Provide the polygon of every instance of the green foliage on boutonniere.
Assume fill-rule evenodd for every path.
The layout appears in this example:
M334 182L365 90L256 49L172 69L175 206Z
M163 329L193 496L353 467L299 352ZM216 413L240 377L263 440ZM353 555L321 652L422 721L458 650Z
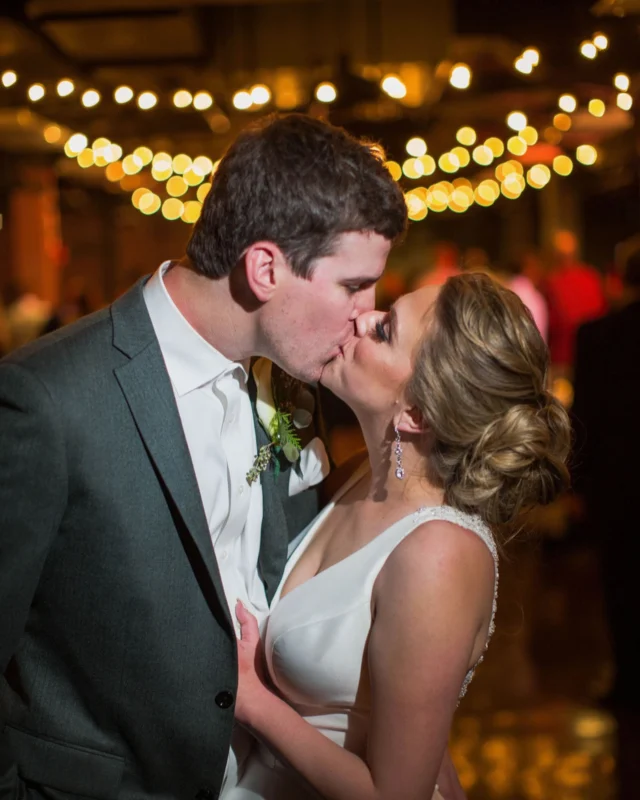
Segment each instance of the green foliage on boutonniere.
M288 375L265 359L258 359L253 368L253 374L257 389L256 411L261 424L271 439L270 443L261 447L246 478L250 485L258 479L260 474L267 469L273 459L274 465L274 474L278 475L281 468L281 454L289 464L294 464L298 461L302 447L299 430L310 427L315 400L304 384Z
M269 433L272 439L270 443L261 447L246 477L250 485L259 478L260 473L267 469L271 460L275 455L274 464L275 475L279 475L280 467L279 455L281 452L288 462L294 463L299 459L301 446L300 439L291 422L291 415L280 410L276 409L270 425Z

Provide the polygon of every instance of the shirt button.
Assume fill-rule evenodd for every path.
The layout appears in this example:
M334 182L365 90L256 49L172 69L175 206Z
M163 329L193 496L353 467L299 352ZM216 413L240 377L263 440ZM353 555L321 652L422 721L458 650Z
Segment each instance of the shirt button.
M220 559L222 560L226 560L228 556L228 551L226 550L222 550L220 554Z
M238 493L239 495L243 495L245 491L245 489L244 485L241 485L238 490Z

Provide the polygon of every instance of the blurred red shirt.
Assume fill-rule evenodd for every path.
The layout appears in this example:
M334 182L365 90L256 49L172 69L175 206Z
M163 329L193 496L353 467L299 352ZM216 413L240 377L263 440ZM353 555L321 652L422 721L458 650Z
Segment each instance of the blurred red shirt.
M585 322L603 315L607 310L607 305L602 278L596 269L590 265L578 262L570 262L559 267L546 279L546 293L549 304L549 342L552 364L573 365L575 339L578 327Z

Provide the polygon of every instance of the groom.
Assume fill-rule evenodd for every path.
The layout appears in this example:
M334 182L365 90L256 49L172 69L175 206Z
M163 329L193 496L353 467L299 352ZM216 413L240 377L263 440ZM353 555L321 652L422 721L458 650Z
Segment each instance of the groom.
M235 629L230 609L239 597L260 615L265 613L283 570L288 542L316 513L313 492L296 494L292 475L268 470L253 484L245 477L259 448L270 441L252 412L249 359L260 354L300 379L315 382L352 336L357 315L374 307L374 286L384 268L389 249L405 228L404 197L373 150L332 126L298 114L272 119L241 134L221 162L183 260L167 263L108 308L10 355L0 367L0 798L214 800L243 743L237 738L230 752L237 675Z

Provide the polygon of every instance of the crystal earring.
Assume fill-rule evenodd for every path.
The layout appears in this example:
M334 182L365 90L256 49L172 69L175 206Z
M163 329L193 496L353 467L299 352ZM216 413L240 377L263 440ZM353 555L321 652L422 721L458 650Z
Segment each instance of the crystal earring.
M404 479L405 473L402 462L402 449L400 433L397 427L394 424L395 438L395 445L394 449L396 460L396 467L395 474L396 478L400 480Z

